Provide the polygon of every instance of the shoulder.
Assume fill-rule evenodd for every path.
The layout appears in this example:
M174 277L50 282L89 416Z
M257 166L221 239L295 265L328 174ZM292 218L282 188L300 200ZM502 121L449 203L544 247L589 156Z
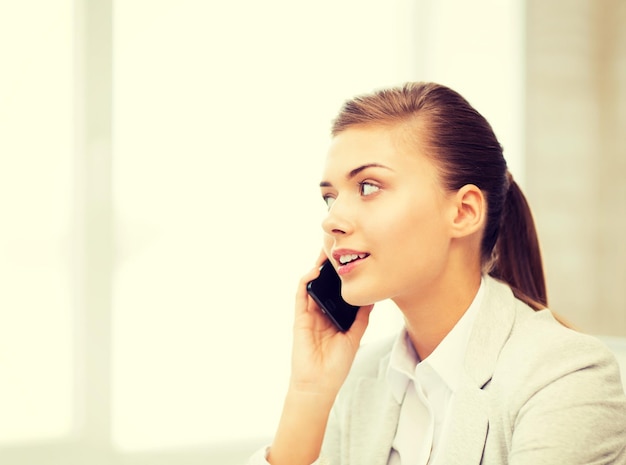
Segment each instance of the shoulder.
M554 318L550 310L535 311L520 301L515 302L515 321L508 339L502 348L492 378L492 384L499 387L509 400L512 408L515 403L519 407L540 392L547 398L551 396L569 398L573 401L577 398L595 399L598 403L611 399L618 402L623 410L626 401L620 379L619 367L614 355L600 339L565 327Z
M550 373L554 376L562 375L568 372L583 369L613 366L617 368L616 360L605 344L596 337L567 328L557 321L549 309L534 311L518 300L516 315L516 321L507 344L503 348L501 357L508 362L516 362L521 367L531 367L536 376Z
M614 356L603 342L595 337L569 329L556 321L549 310L534 311L518 300L515 305L515 320L510 334L500 353L492 378L486 387L492 401L490 411L492 428L508 440L511 456L525 457L524 463L536 463L547 444L555 445L562 463L614 463L626 453L626 398L620 379L619 367ZM535 444L535 448L525 448L524 444ZM608 461L599 461L602 456Z
M488 278L486 294L475 322L466 357L466 367L471 377L481 386L486 386L496 398L502 397L510 410L519 407L541 390L553 384L557 386L547 390L558 396L567 392L574 396L584 396L591 392L591 397L620 399L624 397L617 360L604 343L597 338L565 327L554 318L550 310L535 311L513 295L509 286L492 278Z
M576 331L566 327L556 320L549 309L536 311L515 297L507 285L490 277L488 284L489 290L481 322L477 323L481 332L478 338L483 346L483 350L497 350L498 354L489 354L496 359L495 371L508 370L512 373L519 373L527 370L533 373L524 373L532 378L532 374L539 376L550 373L557 376L561 373L582 368L608 365L618 367L614 355L601 340L593 336Z

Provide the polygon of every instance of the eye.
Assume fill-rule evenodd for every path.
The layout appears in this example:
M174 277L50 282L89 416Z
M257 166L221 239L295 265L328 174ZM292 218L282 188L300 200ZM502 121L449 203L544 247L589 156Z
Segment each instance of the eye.
M329 209L330 209L335 200L335 198L331 196L327 195L323 197L323 199Z
M380 190L380 187L370 182L364 181L359 183L360 189L360 194L363 196L368 196L377 192Z

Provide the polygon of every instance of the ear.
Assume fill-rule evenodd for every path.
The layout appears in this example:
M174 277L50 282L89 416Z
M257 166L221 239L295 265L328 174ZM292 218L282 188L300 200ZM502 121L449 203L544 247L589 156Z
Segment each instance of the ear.
M453 200L454 204L452 227L453 236L458 238L470 235L482 229L486 218L486 200L481 190L476 186L472 184L467 184L458 190L454 196Z

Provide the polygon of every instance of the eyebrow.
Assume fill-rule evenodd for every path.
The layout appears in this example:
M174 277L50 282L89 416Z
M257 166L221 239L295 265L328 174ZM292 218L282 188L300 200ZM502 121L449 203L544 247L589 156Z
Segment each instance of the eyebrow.
M388 170L393 171L392 169L384 165L377 163L368 163L370 164L365 164L358 167L352 170L346 175L346 179L349 180L353 178L361 172L367 169L372 168L383 168ZM332 183L325 181L320 182L320 187L332 187Z

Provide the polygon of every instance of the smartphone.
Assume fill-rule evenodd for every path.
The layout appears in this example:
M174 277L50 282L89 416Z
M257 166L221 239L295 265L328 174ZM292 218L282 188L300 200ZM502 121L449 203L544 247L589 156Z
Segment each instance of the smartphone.
M319 305L321 309L335 325L340 331L345 332L350 328L360 307L348 304L341 296L341 280L330 262L327 259L320 268L320 275L315 279L311 281L307 284L307 292L314 300Z

